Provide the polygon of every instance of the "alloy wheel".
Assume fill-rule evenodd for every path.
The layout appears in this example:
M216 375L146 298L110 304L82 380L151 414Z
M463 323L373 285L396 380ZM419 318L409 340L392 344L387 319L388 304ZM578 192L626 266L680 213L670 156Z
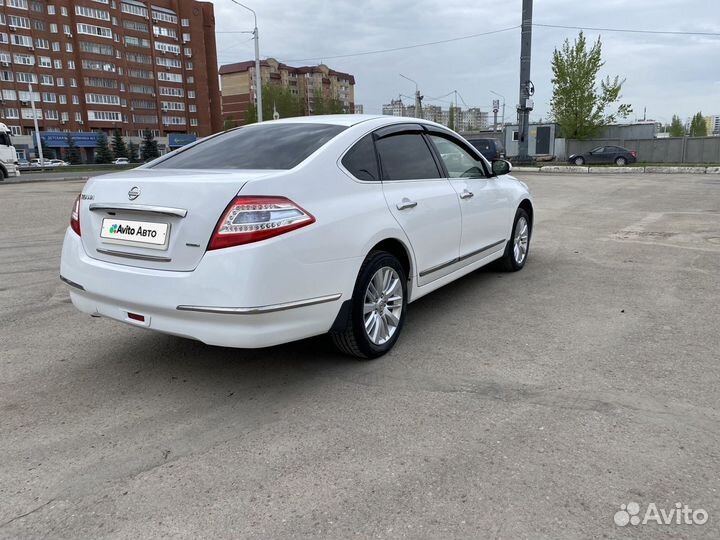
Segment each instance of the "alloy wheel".
M394 268L386 266L379 269L370 280L365 291L363 315L365 332L372 343L376 345L382 345L392 338L398 328L402 316L403 302L403 290L400 277Z
M518 265L522 264L525 259L528 249L529 233L529 229L527 221L524 217L520 217L517 222L515 229L515 233L513 243L513 252L515 261Z

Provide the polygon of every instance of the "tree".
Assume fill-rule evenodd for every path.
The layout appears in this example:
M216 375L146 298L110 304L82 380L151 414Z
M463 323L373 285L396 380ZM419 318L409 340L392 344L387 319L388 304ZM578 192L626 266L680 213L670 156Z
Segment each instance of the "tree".
M226 117L224 121L223 126L223 130L226 131L232 129L237 126L236 125L236 124L232 117Z
M689 132L689 136L694 137L702 137L707 136L707 125L703 116L700 111L693 116L691 120Z
M111 145L113 154L115 158L129 158L128 150L124 140L120 129L115 129L113 133Z
M131 163L135 163L139 162L139 158L138 154L139 150L139 145L133 142L130 142L128 146L128 157Z
M452 130L455 130L455 109L453 105L450 105L449 109L448 122L448 128Z
M149 161L158 158L160 155L158 147L158 144L150 130L145 130L143 133L143 139L141 145L141 156L144 161Z
M679 116L673 115L671 123L669 128L669 132L671 137L681 137L685 135L685 128Z
M273 118L274 108L278 113L281 118L286 118L299 116L303 116L305 112L304 104L299 96L293 94L291 90L275 84L266 84L263 88L262 92L263 98L263 120L269 120ZM257 114L255 102L249 104L248 109L245 115L245 124L251 124L257 122Z
M566 138L579 139L589 138L596 134L601 127L613 123L618 119L627 117L632 111L630 104L620 104L621 92L625 79L620 81L619 77L600 79L598 89L598 74L604 63L602 59L602 46L599 38L589 49L584 35L582 31L572 46L566 38L561 50L555 49L552 60L553 82L553 94L551 102L551 116L560 125L562 136ZM615 112L607 112L612 108Z
M97 134L95 154L95 163L102 164L107 164L113 162L113 155L108 144L108 140L106 135L103 131L99 131Z
M66 158L70 164L74 165L81 164L81 158L80 151L78 147L75 142L74 138L68 134L67 137L67 145Z
M44 160L48 160L55 159L56 155L55 151L49 147L48 147L46 143L42 138L41 141L41 146Z

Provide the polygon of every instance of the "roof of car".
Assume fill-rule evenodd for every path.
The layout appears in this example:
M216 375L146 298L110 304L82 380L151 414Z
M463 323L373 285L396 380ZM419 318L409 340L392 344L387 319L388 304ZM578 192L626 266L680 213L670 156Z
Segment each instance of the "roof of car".
M338 125L350 127L363 122L374 120L383 120L388 124L410 122L431 125L438 125L432 122L423 119L385 115L353 114L335 114L332 115L301 116L263 122L263 124L276 123L305 123L328 124Z

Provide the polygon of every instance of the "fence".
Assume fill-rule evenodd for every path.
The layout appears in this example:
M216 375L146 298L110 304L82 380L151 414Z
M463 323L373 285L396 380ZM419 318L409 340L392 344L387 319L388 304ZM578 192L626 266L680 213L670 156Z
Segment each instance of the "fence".
M565 155L583 153L599 146L611 145L624 147L637 152L637 158L639 162L652 163L720 163L720 137L678 137L676 138L625 139L601 139L579 140L567 140L565 146ZM564 159L558 155L558 159Z

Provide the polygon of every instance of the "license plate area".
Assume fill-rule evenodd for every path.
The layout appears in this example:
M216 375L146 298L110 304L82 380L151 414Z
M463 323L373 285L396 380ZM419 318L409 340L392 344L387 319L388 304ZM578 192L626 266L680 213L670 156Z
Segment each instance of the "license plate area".
M164 223L108 218L103 218L100 236L103 243L110 244L133 246L159 250L168 250L170 231L170 224Z

